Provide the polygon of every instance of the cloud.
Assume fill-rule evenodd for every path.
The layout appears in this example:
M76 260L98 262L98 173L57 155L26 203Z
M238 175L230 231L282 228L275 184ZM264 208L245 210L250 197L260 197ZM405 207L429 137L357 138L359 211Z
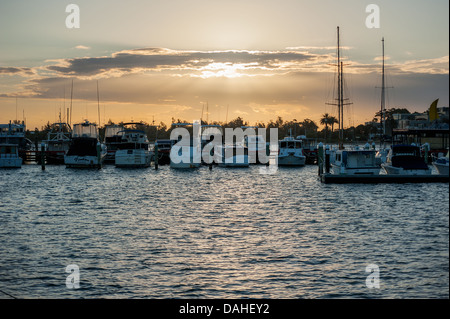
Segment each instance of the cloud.
M78 45L74 48L80 50L89 50L90 48L90 47L82 45Z
M3 75L17 75L25 77L27 77L35 75L35 73L31 68L23 67L0 67L0 76Z

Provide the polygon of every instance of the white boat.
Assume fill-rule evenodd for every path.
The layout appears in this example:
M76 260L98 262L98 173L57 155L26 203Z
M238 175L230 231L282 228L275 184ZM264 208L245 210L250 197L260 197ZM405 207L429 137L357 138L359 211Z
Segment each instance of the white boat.
M183 140L181 137L177 140L172 140L172 145L170 151L170 168L181 169L199 168L201 165L201 135L195 138L190 136L189 141ZM193 123L173 123L172 126L193 126Z
M245 145L239 144L233 145L216 145L214 152L214 162L220 166L225 167L249 167L249 156L248 149Z
M433 162L433 166L435 167L438 172L439 175L449 175L449 153L448 150L446 156L438 158L437 160Z
M279 143L278 166L304 166L306 162L306 157L303 153L302 146L302 141L291 136L283 138Z
M0 144L0 168L20 168L22 164L22 158L19 157L18 150L18 145L16 144Z
M332 154L333 158L330 162L331 164L330 173L334 175L378 175L380 171L380 167L377 163L376 156L376 152L374 149L370 149L369 144L366 144L363 150L358 147L354 149L342 149L336 150Z
M393 145L390 150L387 157L386 162L381 164L381 166L387 174L394 175L431 175L432 170L421 156L420 147L413 145L403 145Z
M115 163L115 154L118 148L118 146L121 142L122 138L122 136L118 133L124 129L122 125L110 124L105 126L105 131L104 144L106 145L107 149L107 153L105 159L105 163Z
M13 123L12 124L10 120L9 124L0 124L0 144L13 144L18 145L19 156L25 161L27 160L27 151L33 150L33 143L29 139L25 137L26 131L26 127L24 122L20 123Z
M101 167L107 152L107 149L105 145L100 143L98 139L98 129L96 124L87 121L78 124L74 124L72 135L72 141L68 152L64 157L64 162L66 167L75 168L88 168Z
M151 155L149 148L149 144L150 144L145 131L136 128L132 128L129 126L134 126L139 123L124 123L123 126L125 128L117 133L121 138L120 142L117 146L117 149L115 153L115 167L150 167Z

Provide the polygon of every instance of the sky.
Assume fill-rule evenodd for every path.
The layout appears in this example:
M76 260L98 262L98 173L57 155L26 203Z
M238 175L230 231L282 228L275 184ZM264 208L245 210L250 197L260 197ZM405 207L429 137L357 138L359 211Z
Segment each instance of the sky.
M292 0L139 0L118 1L0 0L0 123L6 123L14 119L25 120L29 129L57 121L60 113L64 120L72 103L72 124L86 119L103 125L110 119L115 122L137 121L170 123L172 118L191 121L202 118L211 121L229 121L239 116L251 123L274 121L279 115L285 120L312 119L318 123L323 113L337 114L337 108L331 105L335 86L337 31L339 25L347 96L352 103L344 109L344 126L356 125L371 120L380 108L381 92L381 39L385 37L385 55L387 87L387 108L404 107L412 111L424 112L439 97L439 107L449 106L449 0L320 0L314 1ZM66 19L71 13L65 9L71 2L80 8L80 28L67 28ZM380 9L379 28L367 28L366 20L370 14L365 7L375 3Z

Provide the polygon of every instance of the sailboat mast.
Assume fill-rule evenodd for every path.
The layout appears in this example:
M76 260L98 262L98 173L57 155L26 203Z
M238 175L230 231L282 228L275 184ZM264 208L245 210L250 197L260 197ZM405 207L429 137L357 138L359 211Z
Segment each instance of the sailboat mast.
M337 56L338 78L338 111L339 133L339 145L340 149L343 141L343 91L342 70L342 65L340 51L340 30L338 25L337 30Z
M381 98L381 105L380 122L382 130L382 136L380 140L382 144L383 140L383 139L386 133L385 112L385 61L384 40L384 36L382 39L382 77Z
M97 93L98 109L98 127L100 127L100 109L99 98L99 94L98 79L97 82Z

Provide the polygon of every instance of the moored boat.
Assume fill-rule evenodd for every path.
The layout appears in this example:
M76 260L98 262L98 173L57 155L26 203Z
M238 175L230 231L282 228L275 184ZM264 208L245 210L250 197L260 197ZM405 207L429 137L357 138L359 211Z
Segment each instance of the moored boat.
M151 155L149 148L149 142L145 131L132 126L135 126L140 123L123 123L124 130L118 132L118 135L121 136L121 143L117 144L117 149L115 153L115 167L150 167Z
M102 164L106 155L106 146L100 143L98 136L98 129L96 124L87 121L78 124L74 124L72 135L72 140L71 145L67 153L64 157L64 162L67 168L90 168L101 167Z
M18 145L16 144L9 144L3 143L5 144L0 144L0 168L20 168L22 164L23 159L19 157L18 149Z
M410 145L406 145L400 144L398 145L393 145L390 150L387 157L386 162L381 164L381 166L387 174L396 175L431 175L432 170L421 156L420 146Z
M304 166L306 162L306 157L303 153L302 146L302 141L295 138L291 136L283 138L279 143L278 166Z
M433 162L433 165L436 169L439 175L449 175L449 153L448 150L446 156L440 157Z

